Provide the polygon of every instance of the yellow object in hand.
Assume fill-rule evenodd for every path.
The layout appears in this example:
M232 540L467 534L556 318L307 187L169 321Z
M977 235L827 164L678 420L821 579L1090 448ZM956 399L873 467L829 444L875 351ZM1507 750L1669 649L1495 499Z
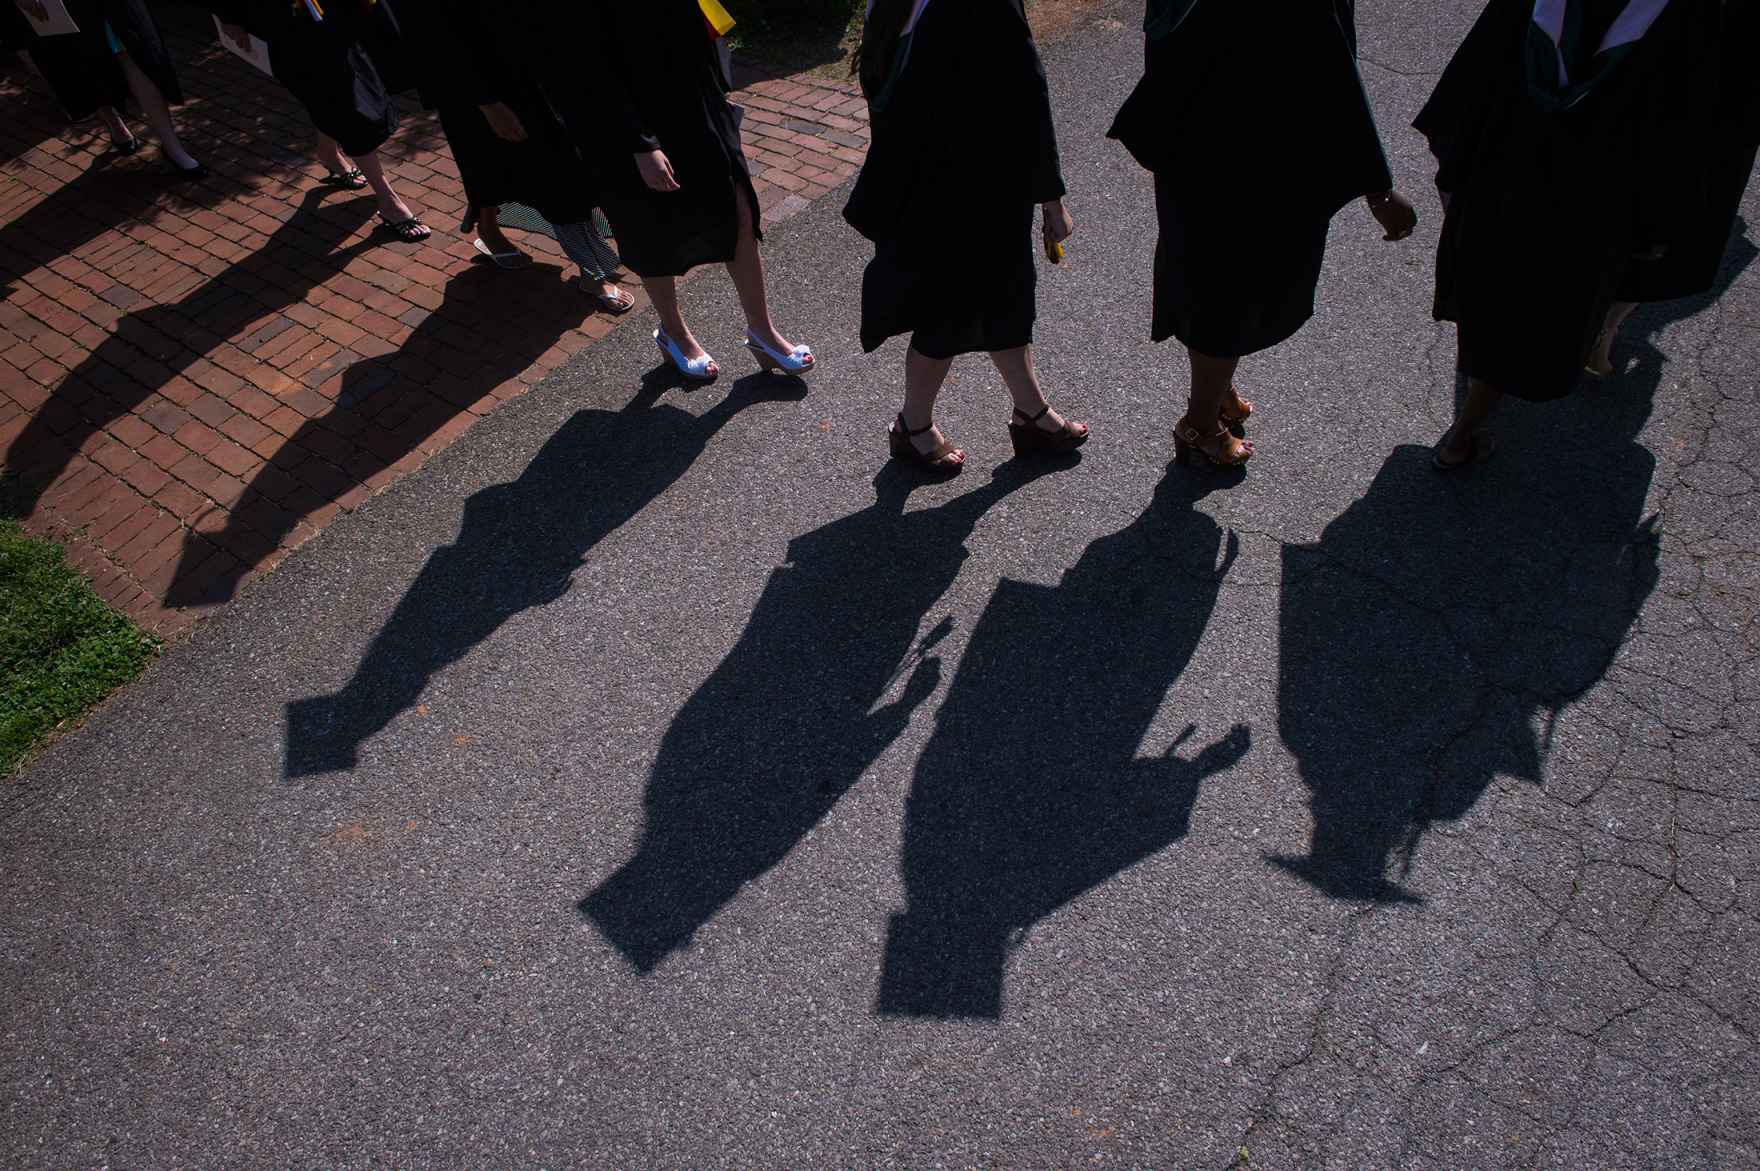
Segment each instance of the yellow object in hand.
M1045 245L1045 253L1049 261L1054 264L1060 263L1064 256L1064 251L1060 243L1057 242L1047 241Z
M698 0L699 8L707 22L718 36L723 36L735 26L735 20L718 0Z

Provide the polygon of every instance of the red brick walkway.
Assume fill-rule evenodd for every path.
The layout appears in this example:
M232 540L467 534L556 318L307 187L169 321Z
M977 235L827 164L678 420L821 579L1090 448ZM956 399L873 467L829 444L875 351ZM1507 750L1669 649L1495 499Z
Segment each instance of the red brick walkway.
M406 104L406 126L383 152L400 192L436 231L425 245L402 245L376 226L370 197L320 187L305 114L280 87L218 47L206 13L172 0L155 5L189 100L177 115L183 138L216 172L204 185L172 185L161 178L153 145L132 158L113 154L95 118L70 128L39 79L17 68L0 81L0 289L0 436L7 502L34 532L60 536L102 596L153 629L169 633L224 599L324 526L457 438L476 420L617 324L562 278L571 268L550 239L523 237L538 264L511 274L475 261L469 238L456 232L463 195L436 120ZM786 218L856 170L867 140L864 105L850 87L817 80L751 77L740 92L747 146L767 222Z

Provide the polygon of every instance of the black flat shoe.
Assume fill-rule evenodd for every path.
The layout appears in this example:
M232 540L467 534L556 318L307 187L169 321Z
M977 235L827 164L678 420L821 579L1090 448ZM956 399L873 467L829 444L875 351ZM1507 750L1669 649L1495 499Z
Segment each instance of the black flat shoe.
M166 156L161 156L164 165L174 177L190 181L202 181L209 177L211 173L210 169L204 164L198 162L192 167L182 167Z
M113 138L112 143L113 150L117 153L125 155L132 155L138 152L142 146L138 137L131 135L125 142L117 141Z

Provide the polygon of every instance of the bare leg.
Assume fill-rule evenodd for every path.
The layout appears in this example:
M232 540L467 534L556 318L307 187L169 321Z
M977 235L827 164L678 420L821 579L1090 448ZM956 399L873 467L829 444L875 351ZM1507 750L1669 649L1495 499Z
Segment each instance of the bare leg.
M1610 306L1605 319L1603 328L1585 363L1585 367L1596 376L1605 376L1615 372L1610 357L1611 346L1616 339L1621 325L1631 312L1637 308L1638 303L1615 301Z
M1028 345L1008 350L992 352L990 356L1009 391L1015 408L1024 422L1049 406L1039 382L1033 362L1031 347ZM1048 410L1035 425L1054 434L1063 428L1064 420L1056 410Z
M935 402L952 364L952 359L929 358L911 347L907 349L905 365L905 395L901 413L909 431L928 426L928 431L911 437L911 441L918 451L926 454L946 440L937 427L931 426ZM956 456L950 454L948 463L955 464L963 461L964 456L962 451Z
M134 141L134 137L120 111L113 107L100 107L97 112L109 133L113 144L121 146Z
M317 134L317 143L316 158L332 173L340 175L354 169L351 163L342 153L336 140L319 130Z
M392 188L384 171L380 158L375 150L354 158L355 164L362 172L377 197L378 209L385 219L393 223L403 222L413 217L414 213ZM320 145L322 149L324 136L320 135ZM330 144L333 149L336 145L332 140Z
M1625 320L1638 306L1640 302L1630 302L1616 301L1611 304L1605 323L1610 335L1616 335Z
M662 334L671 339L687 360L694 360L707 353L691 333L682 316L677 300L676 276L644 277L642 282L660 318Z
M499 206L478 208L477 236L493 253L502 254L517 250L500 229L498 221Z
M160 141L163 152L173 163L182 168L190 169L200 165L184 148L177 136L166 101L154 83L138 67L126 51L115 55L131 90Z
M1479 379L1468 377L1468 394L1459 411L1442 452L1443 460L1450 463L1470 458L1473 450L1472 434L1482 424L1502 396L1502 392Z
M1222 403L1231 391L1233 380L1239 361L1239 357L1214 357L1201 354L1187 347L1192 374L1192 387L1186 417L1187 422L1203 436L1213 435L1220 427L1219 413Z
M775 327L770 317L765 279L754 223L754 213L744 187L736 189L738 209L738 234L735 257L726 266L737 291L748 326L759 341L784 355L792 353L794 347Z

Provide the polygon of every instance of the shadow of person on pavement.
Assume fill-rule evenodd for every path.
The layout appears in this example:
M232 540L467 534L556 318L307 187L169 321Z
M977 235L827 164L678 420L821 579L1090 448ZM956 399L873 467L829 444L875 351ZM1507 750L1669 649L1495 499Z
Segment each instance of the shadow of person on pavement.
M890 460L875 478L876 503L790 541L786 564L773 572L738 643L680 710L663 739L644 792L646 823L634 857L579 903L579 908L637 969L646 973L679 948L747 882L768 871L824 816L898 735L939 682L940 658L930 652L953 628L946 619L919 640L918 628L969 557L964 544L985 512L1028 481L1074 460L1014 460L999 467L990 481L940 505L906 512L907 498L921 476Z
M506 379L525 370L593 311L578 294L557 297L556 289L571 293L558 266L534 263L522 270L516 283L504 270L477 263L446 280L440 304L429 311L395 350L364 358L350 350L330 360L329 367L341 366L336 397L322 413L307 419L254 471L232 508L199 527L188 527L165 596L170 606L213 605L229 600L257 566L314 513L358 490L362 481L416 451L431 436L493 393ZM467 377L438 377L425 386L399 373L408 366L444 364L458 348L448 328L480 318L480 306L490 298L524 303L519 332L478 344L472 352L486 362ZM534 293L547 293L546 300L533 304Z
M1624 375L1584 382L1570 398L1545 405L1505 399L1490 423L1500 446L1491 460L1443 476L1431 470L1429 448L1401 446L1388 458L1366 495L1331 523L1317 543L1283 548L1279 730L1311 792L1313 838L1307 857L1271 859L1335 898L1413 900L1400 884L1429 825L1462 817L1499 773L1539 783L1556 714L1601 679L1658 580L1655 520L1642 515L1656 460L1636 439L1648 419L1665 358L1652 341L1664 325L1704 310L1754 255L1754 246L1738 236L1718 289L1707 296L1643 306L1628 319L1613 355Z
M0 223L0 298L16 293L20 281L32 273L84 248L105 233L139 224L154 225L163 213L187 214L223 203L228 195L208 184L167 186L161 171L114 153L104 153L66 182L45 192L41 199ZM21 155L68 130L33 131L28 139L13 138Z
M567 591L585 553L683 475L717 432L743 409L761 401L794 401L806 395L803 380L758 374L739 379L721 401L698 416L657 400L677 380L667 366L645 376L642 389L621 411L585 410L576 413L549 439L516 480L482 489L467 500L457 541L435 550L373 641L347 684L338 693L295 701L287 706L286 774L289 778L354 767L358 746L416 700L434 672L457 660L518 612L553 601Z
M369 239L344 246L371 213L371 201L358 200L323 208L324 190L308 192L293 213L260 248L169 305L144 305L125 314L110 333L55 385L51 396L7 448L3 463L20 481L13 487L14 507L29 512L44 487L53 482L86 443L107 424L133 411L232 335L297 303L355 254L374 245Z
M1052 911L1185 835L1200 782L1240 761L1250 746L1250 731L1239 725L1188 759L1177 753L1196 732L1190 724L1165 746L1146 743L1156 716L1198 646L1240 542L1194 506L1219 480L1169 468L1147 510L1127 528L1093 542L1055 588L1003 579L980 618L920 760L907 803L902 863L908 909L891 919L876 1009L887 1015L994 1018L1001 1014L1004 969L1011 941Z

